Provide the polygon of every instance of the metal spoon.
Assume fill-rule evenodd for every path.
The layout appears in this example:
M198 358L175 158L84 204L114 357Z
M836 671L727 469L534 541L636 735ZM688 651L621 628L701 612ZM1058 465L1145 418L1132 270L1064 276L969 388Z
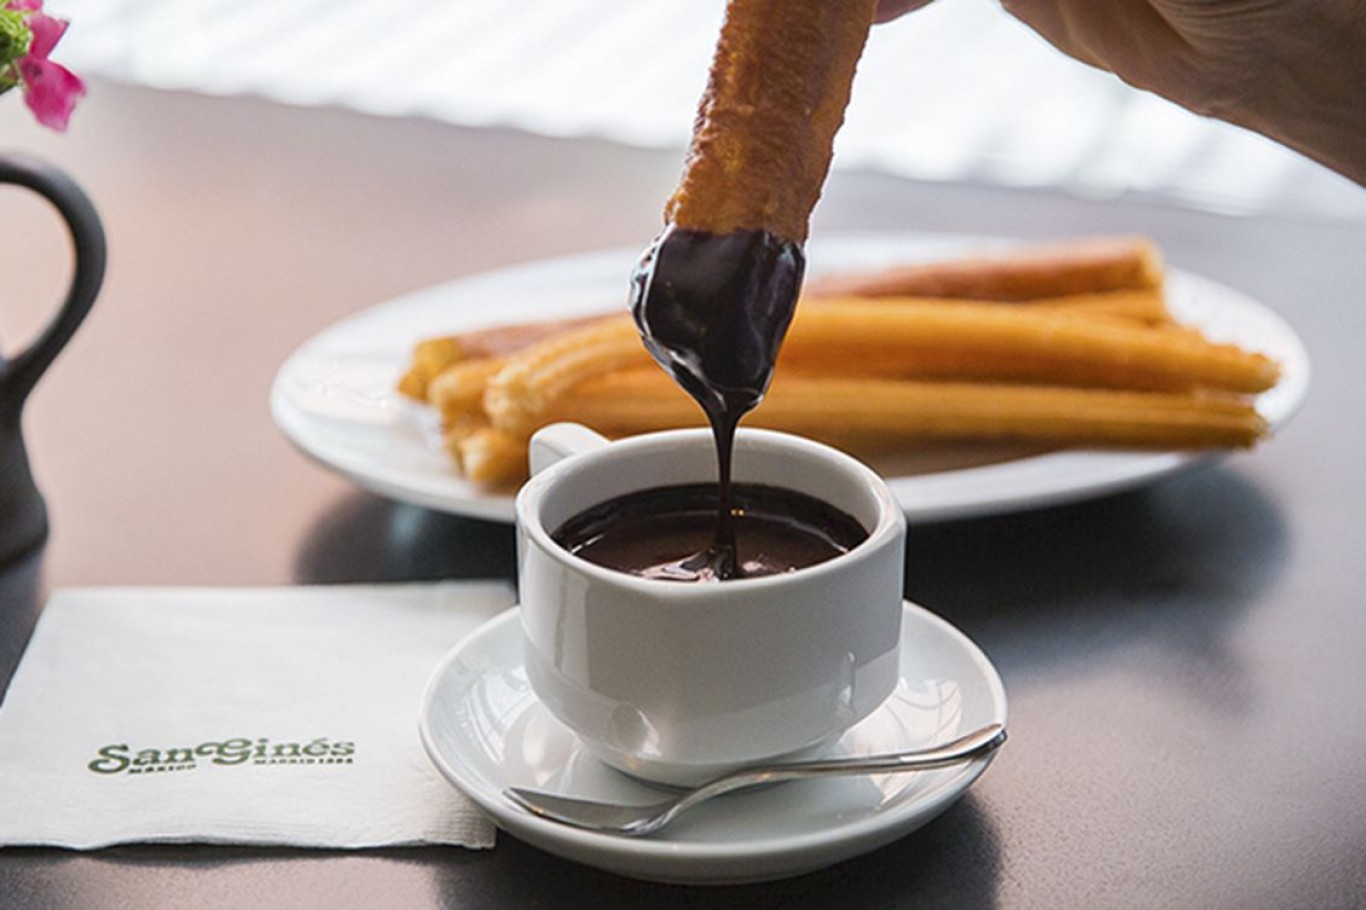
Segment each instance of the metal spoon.
M994 723L941 745L905 752L879 755L815 760L747 768L727 774L691 790L656 803L644 805L623 805L575 798L523 788L505 788L503 793L509 800L538 816L580 828L629 836L642 836L656 831L693 807L722 794L769 783L807 777L900 772L938 768L986 756L1006 740L1006 730L1002 724Z

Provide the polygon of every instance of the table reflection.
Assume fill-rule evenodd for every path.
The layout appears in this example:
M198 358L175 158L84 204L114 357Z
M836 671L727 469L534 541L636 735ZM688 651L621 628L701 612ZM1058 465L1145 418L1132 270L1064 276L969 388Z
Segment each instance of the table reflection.
M299 546L294 569L297 583L312 584L412 581L473 578L515 579L515 540L512 526L450 515L360 492L340 500L332 509L320 515Z

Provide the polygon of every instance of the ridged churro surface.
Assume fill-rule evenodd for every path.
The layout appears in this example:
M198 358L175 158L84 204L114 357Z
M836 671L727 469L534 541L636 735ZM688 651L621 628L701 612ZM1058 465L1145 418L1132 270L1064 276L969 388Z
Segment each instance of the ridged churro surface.
M767 230L782 239L799 243L806 239L808 220L829 169L834 137L843 120L856 66L872 23L875 0L730 0L680 183L665 207L666 220L682 227L719 234L742 230Z
M1106 237L1066 243L1038 244L1003 252L935 262L904 265L867 273L835 276L810 283L806 292L814 296L910 296L1011 301L1089 293L1160 288L1164 279L1161 258L1155 244L1143 237Z

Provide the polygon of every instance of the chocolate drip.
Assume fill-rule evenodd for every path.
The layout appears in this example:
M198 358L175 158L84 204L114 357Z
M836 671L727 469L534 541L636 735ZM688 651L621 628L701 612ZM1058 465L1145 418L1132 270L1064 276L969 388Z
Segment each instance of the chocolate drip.
M716 439L720 491L715 535L711 546L692 557L690 571L705 568L720 578L730 578L740 571L732 519L731 468L734 434L741 418L761 401L770 381L778 352L794 311L805 265L801 246L758 229L716 234L669 225L647 251L632 277L632 311L646 346L654 357L703 408Z

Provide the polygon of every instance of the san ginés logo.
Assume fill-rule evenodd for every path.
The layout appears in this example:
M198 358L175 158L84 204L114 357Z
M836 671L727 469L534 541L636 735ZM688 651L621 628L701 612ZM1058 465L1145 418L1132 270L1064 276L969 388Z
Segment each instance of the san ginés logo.
M135 747L127 743L108 744L98 749L96 758L87 764L88 771L103 775L131 775L194 770L202 766L285 765L348 765L353 763L357 746L351 741L338 741L323 737L301 742L274 742L267 738L237 737L185 746L167 747Z

